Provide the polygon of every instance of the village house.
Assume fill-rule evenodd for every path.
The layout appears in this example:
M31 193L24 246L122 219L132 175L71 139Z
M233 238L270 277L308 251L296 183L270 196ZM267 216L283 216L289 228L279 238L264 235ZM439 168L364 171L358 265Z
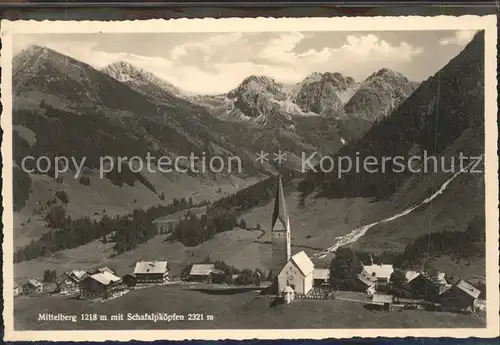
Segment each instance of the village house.
M457 284L446 287L441 289L439 297L439 302L446 307L452 309L461 310L465 310L469 308L473 311L475 307L481 291L477 289L468 283L461 279Z
M37 280L35 279L30 279L29 281L24 284L23 284L22 288L23 294L29 294L37 292L39 293L43 292L43 284Z
M80 296L83 298L101 298L106 299L114 296L121 290L120 286L122 282L122 279L108 272L104 272L102 273L98 273L88 276L80 282Z
M393 304L394 298L392 295L378 294L374 294L372 298L371 304L379 307L385 310L391 310Z
M135 274L131 273L129 273L122 277L123 282L126 286L130 288L135 287L137 283L137 279Z
M369 296L373 296L376 292L376 288L377 278L364 272L361 273L357 275L357 279L354 283L354 290L366 292Z
M410 294L412 298L415 298L427 300L434 300L439 294L439 286L437 282L426 275L413 271L409 271L405 273L406 280L404 286Z
M295 294L300 294L307 295L313 287L313 278L314 264L303 250L302 251L292 256L278 275L277 282L278 280L278 290L281 294L288 285L294 290Z
M324 269L314 268L313 275L313 285L317 287L324 286L328 285L328 283L330 275L330 270L328 269Z
M79 291L79 286L80 282L88 276L88 272L84 270L71 270L73 271L66 272L55 281L56 285L56 292L62 292L66 293L77 292Z
M143 260L137 262L133 273L136 276L137 284L165 284L168 280L168 266L167 261L141 261Z
M192 281L210 283L214 281L214 279L217 280L217 276L223 276L224 272L220 270L216 269L214 264L194 264L191 268L189 275L189 280Z
M377 285L383 285L388 283L392 274L394 271L393 265L389 264L373 264L373 263L370 265L364 265L363 268L364 273L367 275L375 277L377 280Z

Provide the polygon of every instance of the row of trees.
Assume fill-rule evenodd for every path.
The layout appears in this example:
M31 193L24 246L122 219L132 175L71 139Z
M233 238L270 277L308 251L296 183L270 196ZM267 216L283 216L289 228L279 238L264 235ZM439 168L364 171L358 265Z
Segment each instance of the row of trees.
M45 219L48 227L53 229L14 253L14 261L19 262L36 258L61 250L80 246L115 232L113 239L116 243L114 247L118 253L135 248L138 244L148 240L157 234L157 230L152 221L161 216L171 214L193 206L188 200L182 198L173 200L172 204L154 206L146 210L135 210L131 213L121 216L112 217L105 215L98 221L89 217L74 219L66 213L65 209L59 205L52 206Z

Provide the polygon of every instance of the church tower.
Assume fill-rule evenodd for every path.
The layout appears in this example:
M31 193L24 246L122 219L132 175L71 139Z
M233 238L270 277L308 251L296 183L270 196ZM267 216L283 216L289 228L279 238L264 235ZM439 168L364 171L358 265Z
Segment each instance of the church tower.
M272 238L272 275L276 277L291 257L291 242L289 218L286 206L281 177L279 175L277 186L274 209L271 226L272 226L272 230L271 234Z

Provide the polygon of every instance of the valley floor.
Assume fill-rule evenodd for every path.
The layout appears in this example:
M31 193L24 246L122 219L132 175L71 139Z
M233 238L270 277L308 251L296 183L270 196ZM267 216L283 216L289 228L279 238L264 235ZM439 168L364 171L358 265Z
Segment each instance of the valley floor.
M362 302L346 300L295 300L289 305L273 305L271 298L259 295L259 291L249 288L241 288L225 289L214 285L192 284L157 286L134 290L121 297L103 302L92 302L59 295L21 296L15 298L14 307L15 330L83 330L87 329L104 330L148 329L286 329L379 328L474 328L485 327L486 323L484 318L480 316L439 312L408 310L397 312L377 311L371 310ZM183 321L147 321L127 320L127 313L165 313L185 316ZM78 321L38 321L39 313L75 315ZM81 314L107 315L108 321L81 321ZM190 313L203 314L204 321L187 320ZM124 317L123 321L110 320L111 316L122 313Z
M113 243L104 244L97 240L77 248L60 251L52 255L14 264L14 277L16 282L20 284L31 278L41 278L45 269L55 269L59 275L65 271L75 269L89 269L101 266L111 267L121 276L131 272L137 260L168 260L171 266L171 276L177 276L190 263L200 262L208 256L213 260L222 260L229 264L241 269L247 268L269 270L271 262L270 230L273 201L253 209L243 216L250 230L245 230L238 228L218 234L213 238L195 247L186 247L181 243L168 241L168 235L159 235L140 245L133 250L114 256ZM365 198L335 199L322 199L308 198L304 207L299 206L299 193L292 193L287 197L292 233L292 252L295 253L303 250L311 257L318 268L327 268L332 258L331 254L321 257L314 256L335 243L338 238L347 234L355 228L393 214L393 209L382 202L373 202ZM443 272L466 279L475 277L477 274L484 275L484 259L464 260L458 263L453 260L440 259L435 265ZM416 231L415 226L407 220L415 221L421 214L402 216L400 227L407 227ZM366 240L363 238L349 246L360 251L374 248L371 244L366 245ZM367 237L375 241L370 229ZM382 236L377 243L384 241L387 236ZM385 227L392 227L394 222L389 222ZM257 223L263 230L256 230Z

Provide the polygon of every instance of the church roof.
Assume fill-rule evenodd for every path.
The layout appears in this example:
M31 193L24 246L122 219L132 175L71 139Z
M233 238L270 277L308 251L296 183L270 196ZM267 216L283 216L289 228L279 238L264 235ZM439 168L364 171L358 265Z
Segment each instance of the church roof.
M291 260L292 260L302 273L305 277L312 273L314 269L314 265L313 263L304 251L302 251L292 256Z
M277 188L276 192L275 203L272 220L272 231L279 230L284 230L288 229L289 223L289 219L285 201L284 193L282 183L281 175L279 175L278 178Z

